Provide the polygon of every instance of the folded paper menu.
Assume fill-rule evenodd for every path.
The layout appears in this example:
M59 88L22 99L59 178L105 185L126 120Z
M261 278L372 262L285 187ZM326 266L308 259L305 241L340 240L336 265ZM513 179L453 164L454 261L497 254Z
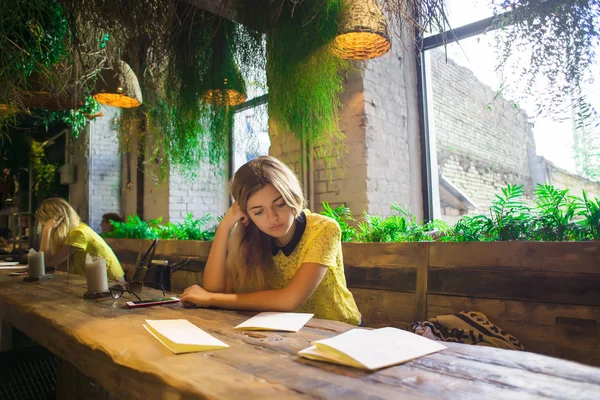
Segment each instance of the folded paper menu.
M0 262L0 270L12 270L23 269L27 268L27 265L19 265L19 262Z
M227 344L210 335L187 320L183 319L175 319L173 320L146 320L147 325L143 325L148 331L152 335L175 354L220 349L230 347Z
M19 262L0 262L0 266L15 266L19 264ZM27 267L24 265L20 266L23 267Z
M445 349L447 347L437 342L397 328L387 327L374 330L353 329L337 336L312 342L313 346L298 352L301 356L311 359L329 362L370 370L374 370L409 361L413 359Z
M245 330L267 330L280 331L297 332L312 318L314 314L304 313L293 313L271 312L263 312L234 327L234 329Z

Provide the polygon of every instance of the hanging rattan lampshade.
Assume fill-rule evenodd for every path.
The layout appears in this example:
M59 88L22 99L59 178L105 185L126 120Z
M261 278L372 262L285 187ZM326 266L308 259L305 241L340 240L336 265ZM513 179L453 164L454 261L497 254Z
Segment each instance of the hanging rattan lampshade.
M120 59L115 65L113 69L107 69L102 72L98 80L96 87L96 92L92 97L99 103L120 108L131 108L136 107L142 104L142 92L137 77L129 65Z
M212 63L212 67L209 71L205 79L205 88L202 94L202 100L206 103L222 106L234 106L243 103L247 98L245 82L239 69L235 62L233 55L227 43L225 32L223 29L217 38L216 38Z
M347 0L347 3L339 18L338 34L332 44L332 52L341 58L355 60L365 60L379 57L388 52L391 46L387 30L387 23L384 15L376 0Z

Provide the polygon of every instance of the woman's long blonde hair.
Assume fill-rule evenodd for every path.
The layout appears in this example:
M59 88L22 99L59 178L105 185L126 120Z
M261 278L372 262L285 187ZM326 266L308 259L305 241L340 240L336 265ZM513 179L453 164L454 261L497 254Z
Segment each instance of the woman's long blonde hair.
M274 268L272 252L273 238L261 231L250 219L248 227L238 222L229 238L226 271L228 290L237 293L264 290L266 285L265 276ZM295 215L299 214L304 206L305 202L300 182L292 170L276 158L268 156L261 156L241 166L233 177L230 186L231 194L243 212L247 214L247 207L250 197L270 183L281 195L286 204L293 209Z
M71 229L76 227L81 223L80 218L78 215L68 202L60 198L50 198L43 201L36 212L35 216L37 222L43 225L50 220L55 220L62 217L63 219L59 225L52 231L50 238L50 250L54 256L60 248L65 242Z

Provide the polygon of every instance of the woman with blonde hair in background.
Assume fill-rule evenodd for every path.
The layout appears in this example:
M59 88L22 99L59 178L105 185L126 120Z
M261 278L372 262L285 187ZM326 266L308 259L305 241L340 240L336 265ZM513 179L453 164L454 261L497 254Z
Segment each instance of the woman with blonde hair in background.
M231 184L231 193L235 201L219 224L205 268L203 289L196 285L187 288L181 297L182 302L200 306L263 311L300 312L314 313L315 317L340 321L358 325L361 321L361 316L352 295L346 286L343 264L340 227L333 219L302 209L305 202L300 184L294 173L282 162L272 157L264 156L247 162L236 172Z
M36 220L43 225L40 247L40 251L44 252L45 266L60 266L69 259L70 272L85 275L85 258L88 253L93 257L103 257L106 261L108 278L117 281L123 281L124 272L117 258L112 250L104 240L86 224L81 221L78 215L68 202L60 198L50 198L43 201L36 212Z

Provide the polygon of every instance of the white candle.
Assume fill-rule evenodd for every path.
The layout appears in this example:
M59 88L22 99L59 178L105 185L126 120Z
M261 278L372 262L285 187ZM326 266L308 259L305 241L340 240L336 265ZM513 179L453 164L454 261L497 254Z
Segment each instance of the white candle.
M100 257L96 257L92 258L88 253L86 259L85 271L88 289L88 293L93 293L108 292L108 282L106 264L106 260Z
M40 251L41 252L37 252L33 249L30 249L28 256L28 276L32 278L37 278L45 275L44 253Z

